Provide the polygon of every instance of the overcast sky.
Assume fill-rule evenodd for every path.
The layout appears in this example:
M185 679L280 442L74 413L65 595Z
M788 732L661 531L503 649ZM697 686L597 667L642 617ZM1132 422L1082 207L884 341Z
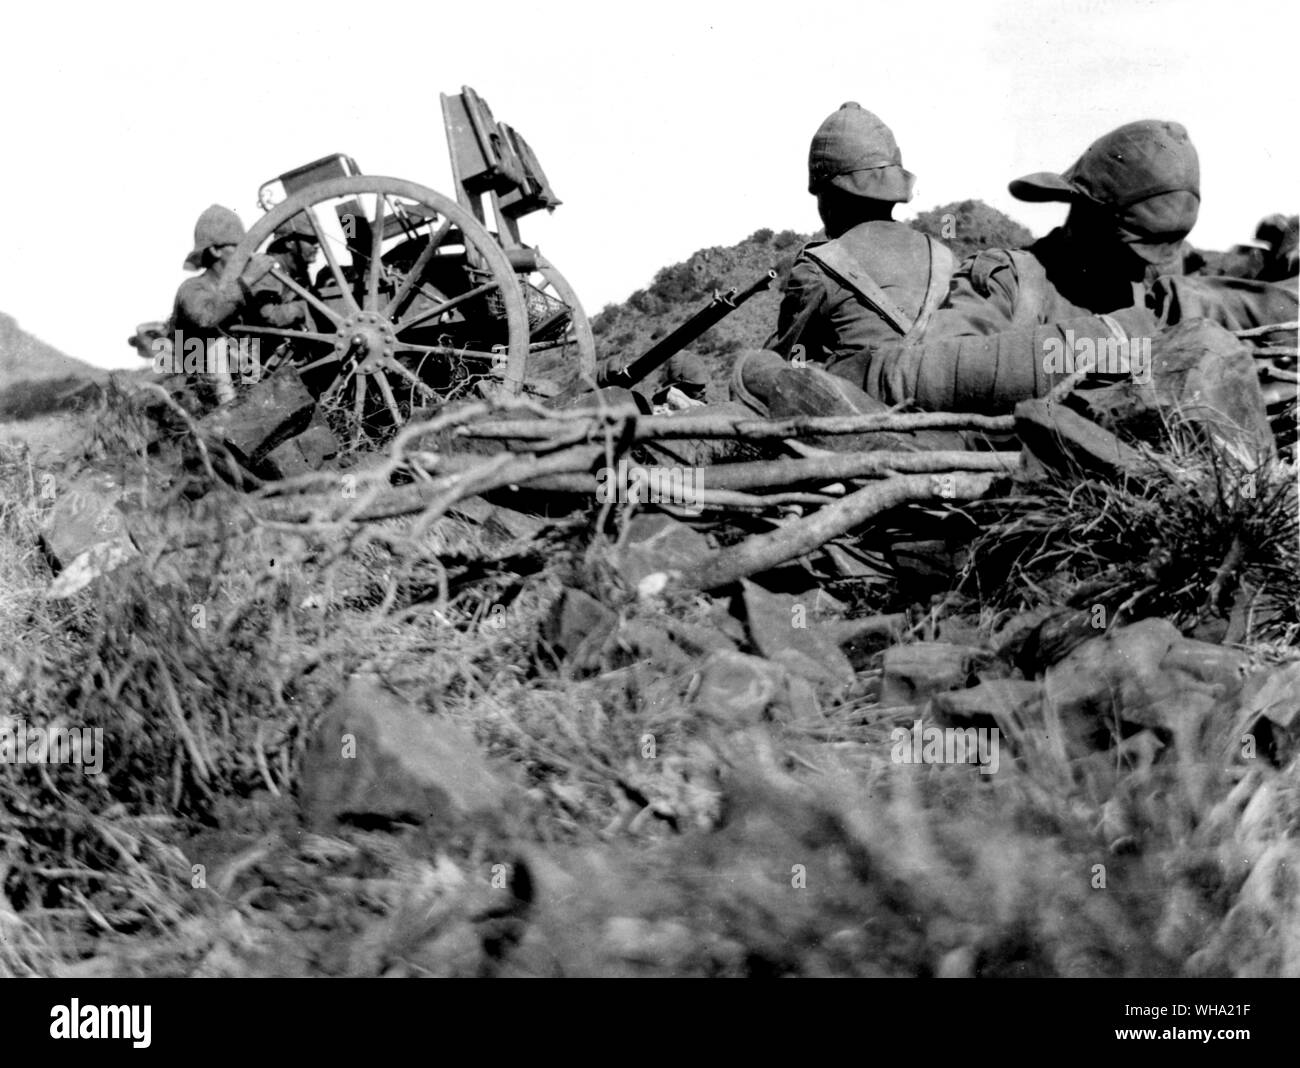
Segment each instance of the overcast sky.
M1100 133L1135 118L1183 121L1201 153L1203 204L1193 243L1215 249L1249 237L1264 213L1296 210L1295 56L1296 4L1258 0L1009 0L981 3L863 0L615 3L529 2L233 3L11 4L0 88L6 102L0 311L69 354L102 366L139 364L124 340L139 321L167 316L198 212L214 201L232 207L251 226L259 183L332 151L351 154L366 173L403 177L452 194L438 95L469 84L531 142L563 204L553 215L525 218L523 233L565 273L591 313L648 283L657 269L706 246L733 244L761 227L810 231L818 225L805 171L809 138L822 119L845 100L857 100L892 126L918 187L899 217L952 200L980 197L1043 233L1063 217L1062 206L1020 204L1007 193L1007 181L1027 171L1064 169Z

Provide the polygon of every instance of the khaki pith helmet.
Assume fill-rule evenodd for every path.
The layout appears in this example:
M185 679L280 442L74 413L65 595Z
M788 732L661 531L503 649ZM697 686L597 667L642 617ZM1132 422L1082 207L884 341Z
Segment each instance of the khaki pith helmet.
M243 225L235 213L230 209L214 204L205 209L199 217L194 229L194 246L184 262L184 267L192 271L201 267L203 255L208 249L238 244L246 234Z
M822 123L812 140L809 156L809 192L815 194L829 185L856 196L901 204L911 199L915 177L903 168L900 151L891 131L878 117L855 102L847 102Z

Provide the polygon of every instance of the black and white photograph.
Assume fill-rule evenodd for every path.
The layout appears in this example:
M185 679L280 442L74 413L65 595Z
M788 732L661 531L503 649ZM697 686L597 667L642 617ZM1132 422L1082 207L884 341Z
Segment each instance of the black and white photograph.
M1144 982L1076 985L1112 1007L1073 1010L1104 1045L1253 1043L1281 1029L1233 979L1300 978L1300 516L1297 505L1297 7L1263 0L749 2L230 4L18 5L6 13L4 253L0 258L0 977L45 979L40 1041L159 1048L163 994L182 978L1015 978L1055 999L1054 978ZM256 1003L258 987L220 983L217 996ZM927 995L939 1012L979 985Z

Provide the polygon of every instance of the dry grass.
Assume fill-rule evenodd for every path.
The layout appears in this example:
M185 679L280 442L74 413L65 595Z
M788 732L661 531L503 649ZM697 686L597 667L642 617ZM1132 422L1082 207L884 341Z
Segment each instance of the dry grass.
M0 475L0 634L5 682L0 710L35 723L72 722L104 729L110 756L100 777L62 766L6 768L0 789L0 974L1057 975L1300 974L1299 769L1225 765L1209 752L1178 751L1159 763L1068 763L1025 747L989 778L968 767L905 767L890 762L889 732L901 719L863 699L774 722L729 726L693 702L690 667L666 671L612 636L599 670L579 679L557 668L538 643L538 626L564 582L601 590L626 623L660 627L664 616L706 627L705 602L636 606L602 585L604 548L571 530L533 547L453 515L436 523L413 553L400 553L401 525L363 544L335 531L237 527L233 496L198 507L177 499L137 568L115 573L68 601L44 600L49 567L33 546L41 512L22 459L7 451ZM456 838L351 831L332 838L303 833L292 803L304 737L349 672L374 669L411 702L467 724L518 790L499 827ZM1152 497L1125 486L1050 487L1009 507L1000 538L1013 547L1020 602L1060 595L1042 577L1060 565L1030 555L1067 537L1074 583L1116 567L1123 600L1195 615L1204 600L1131 554L1153 536L1196 558L1202 581L1228 528L1247 533L1246 574L1264 590L1280 581L1262 560L1286 495L1264 472L1253 504L1216 494L1210 481ZM127 426L100 425L93 439L147 464ZM495 864L512 871L508 891L490 884ZM492 563L506 556L529 573L525 581Z

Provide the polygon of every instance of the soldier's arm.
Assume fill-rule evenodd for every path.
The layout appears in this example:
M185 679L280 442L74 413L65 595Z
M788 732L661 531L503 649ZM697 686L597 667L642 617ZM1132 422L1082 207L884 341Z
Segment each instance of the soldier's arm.
M801 345L809 362L821 363L825 358L819 332L815 327L815 322L823 310L827 297L824 275L807 259L801 257L796 260L783 291L776 330L764 346L789 360L796 345Z
M887 342L878 349L867 372L865 391L890 405L911 401L923 409L937 411L962 411L998 414L1010 412L1019 401L1044 395L1069 373L1079 338L1102 340L1114 337L1109 325L1098 316L1083 316L1055 323L982 334L977 320L968 332L935 339L930 337L912 347L899 342ZM1114 311L1109 316L1129 338L1152 337L1159 327L1155 317L1143 306Z
M1231 330L1296 321L1300 300L1296 279L1275 283L1221 276L1164 276L1152 285L1152 302L1162 325L1171 325L1193 317L1209 319Z

